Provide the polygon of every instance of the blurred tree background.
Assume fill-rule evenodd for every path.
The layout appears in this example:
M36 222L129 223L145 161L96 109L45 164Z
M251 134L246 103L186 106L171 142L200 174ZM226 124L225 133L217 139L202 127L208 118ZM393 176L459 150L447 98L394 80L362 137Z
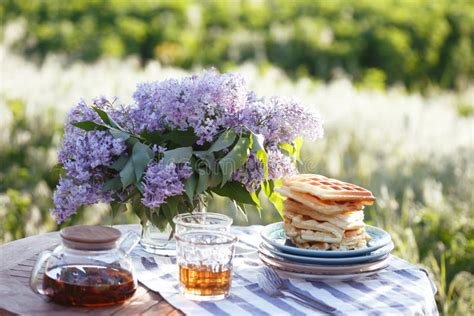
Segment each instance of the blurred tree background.
M331 80L339 70L350 75L355 82L385 84L403 84L410 89L425 89L435 85L444 88L461 88L474 74L474 53L472 49L474 37L474 2L458 0L386 0L382 1L364 0L337 0L325 1L303 0L221 1L174 0L152 1L98 0L79 1L3 0L0 6L0 13L4 21L21 18L27 27L24 34L15 44L15 48L29 57L35 57L40 62L51 52L65 53L70 60L94 61L104 56L121 57L138 54L143 65L155 58L163 64L186 68L198 65L213 65L221 69L250 60L262 65L269 63L284 69L290 76L310 75L318 79Z
M147 0L1 0L0 6L0 243L80 223L114 223L137 222L132 213L124 213L113 219L106 205L86 207L65 224L58 227L49 214L53 191L61 174L54 168L58 148L61 144L65 112L82 96L88 101L99 93L122 97L131 95L137 82L175 77L212 65L223 71L240 71L249 81L251 88L262 94L293 96L318 109L326 121L324 140L304 145L300 171L319 173L360 184L372 190L377 198L377 205L367 208L366 221L389 231L396 245L395 254L411 262L421 264L429 269L438 288L437 301L441 313L447 315L474 314L474 102L474 2L469 0L206 0L151 1ZM238 225L271 223L280 219L268 203L261 217L250 210L248 221L238 216L225 200L217 199L210 204L210 210L227 212Z

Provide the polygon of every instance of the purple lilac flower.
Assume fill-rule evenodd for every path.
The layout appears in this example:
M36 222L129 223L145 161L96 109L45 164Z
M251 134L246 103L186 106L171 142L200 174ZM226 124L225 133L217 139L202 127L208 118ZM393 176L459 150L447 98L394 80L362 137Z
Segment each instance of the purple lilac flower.
M104 95L100 95L100 96L93 98L93 104L99 108L104 109L105 109L109 106L110 102L109 101Z
M173 163L166 165L161 161L159 162L153 162L149 164L144 176L144 194L142 200L143 205L152 208L157 208L165 202L168 197L182 194L184 191L184 180L188 178L192 175L192 169L189 164L183 164L177 165Z
M184 130L192 128L199 139L197 144L201 145L207 142L212 142L217 133L228 127L229 122L235 121L238 112L245 108L248 91L242 77L232 74L221 74L211 69L198 76L191 76L178 80L172 79L159 82L140 84L134 94L136 105L132 115L137 127L137 133L144 130L153 131L162 131L166 128Z
M247 106L240 114L239 121L255 132L264 135L266 140L266 145L276 145L284 143L288 143L300 136L304 136L311 139L317 139L323 136L322 120L317 114L306 109L294 100L275 97L271 97L267 99L257 99L254 94L250 94Z
M230 180L242 182L250 192L254 192L261 184L261 182L265 180L264 174L263 165L258 159L252 152L249 157L248 161L242 167L235 171ZM267 149L268 161L268 179L272 180L279 179L285 176L295 174L297 171L292 159L276 148Z
M254 192L260 185L263 180L264 182L264 172L262 163L258 160L256 156L252 153L249 157L248 161L240 168L233 173L231 180L240 182L246 186L247 190Z
M85 182L92 178L101 178L101 171L97 168L103 166L110 166L118 155L122 154L126 149L126 145L122 139L114 138L109 132L103 131L86 131L72 125L72 123L90 120L90 121L101 122L97 114L82 101L70 112L65 127L65 132L62 147L59 152L58 158L59 162L63 164L67 176L73 178L77 181Z
M152 150L156 153L163 154L167 149L166 147L160 146L155 144L152 146Z
M292 159L286 155L276 148L272 148L267 150L268 160L268 179L279 179L285 176L292 175L297 172L296 168Z
M63 221L76 212L77 207L84 205L110 201L111 197L111 193L102 193L101 189L103 185L104 173L104 166L110 166L118 156L126 150L126 146L123 140L115 138L109 133L105 131L86 131L72 125L72 123L83 121L93 121L100 123L99 117L91 108L86 105L84 101L80 101L76 107L69 113L67 121L65 125L65 132L62 147L59 152L58 157L59 162L63 164L67 178L61 179L54 194L54 198L55 208L50 211L57 216L58 223ZM108 103L102 98L96 100L96 106L101 107L105 107Z
M134 96L137 104L136 115L142 119L141 129L163 129L165 125L182 129L193 127L196 133L200 138L199 145L206 141L212 142L216 134L225 127L236 126L238 131L244 131L243 126L265 136L265 146L269 152L269 176L272 180L296 172L291 159L284 155L276 148L279 144L291 142L298 136L304 136L315 139L323 136L322 122L319 116L314 112L309 111L293 100L289 100L276 97L266 98L259 98L252 92L245 89L245 83L241 77L229 74L220 75L213 71L209 71L199 76L195 75L181 80L168 80L163 82L151 83L139 86ZM261 163L252 155L248 162L231 176L233 180L242 182L248 189L254 191L263 179L263 168Z
M69 178L62 178L56 188L53 199L56 207L50 210L51 214L57 218L57 223L59 224L67 219L71 215L76 213L78 207L100 202L108 203L112 200L111 193L102 192L101 190L103 183L88 182L84 183L78 183Z
M94 105L104 110L123 127L137 134L144 130L161 132L165 130L182 130L193 129L198 138L197 145L213 142L220 131L230 128L235 128L237 132L247 132L248 129L265 137L265 146L268 156L269 179L276 179L295 172L294 166L291 159L280 152L278 145L293 141L296 137L303 136L316 139L323 136L322 121L317 114L309 111L293 100L274 97L268 98L260 98L247 89L245 82L241 76L232 74L220 74L212 70L178 80L173 79L160 82L140 84L133 96L136 104L132 107L120 106L113 107L103 96L94 99ZM56 208L52 210L60 222L76 212L77 206L110 201L112 195L119 196L125 192L101 192L102 182L110 177L104 171L127 149L123 140L114 138L110 133L103 131L93 131L87 132L73 126L72 123L83 121L94 121L101 124L100 117L82 101L69 114L65 128L63 146L59 153L59 160L64 166L68 178L61 179L54 196ZM192 170L188 164L180 165L152 162L144 175L144 196L141 202L148 207L157 207L166 201L167 197L181 194L184 190L183 181L192 174ZM263 165L252 153L248 161L232 175L232 180L242 182L249 191L255 191L264 179ZM163 153L167 148L157 145L152 148L155 153Z

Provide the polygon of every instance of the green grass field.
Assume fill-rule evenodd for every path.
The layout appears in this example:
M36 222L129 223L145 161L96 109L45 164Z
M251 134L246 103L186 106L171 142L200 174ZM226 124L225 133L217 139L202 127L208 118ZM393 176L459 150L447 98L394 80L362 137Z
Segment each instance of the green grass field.
M276 68L262 68L247 64L235 69L247 77L251 87L262 94L277 94L294 97L319 110L325 121L325 138L315 143L304 143L300 172L314 172L360 184L372 190L377 198L377 204L366 209L367 222L381 227L390 232L396 245L395 253L408 261L421 264L428 268L438 288L437 300L441 313L449 315L473 313L474 267L474 212L473 207L474 167L473 116L459 110L459 104L469 104L474 91L434 93L430 95L408 94L402 89L370 90L355 87L349 80L342 78L325 85L304 77L294 81ZM94 64L88 65L78 62L66 68L61 67L61 58L51 56L40 69L0 46L0 57L4 60L2 74L11 74L0 87L0 238L4 242L31 235L58 229L49 213L52 194L59 176L55 170L56 152L61 143L62 126L66 111L83 96L87 101L97 95L119 96L123 102L127 102L137 82L183 76L185 72L179 69L163 68L158 63L150 63L146 68L139 68L134 60L120 61L112 59L103 59ZM106 205L85 208L67 224L84 223L113 223L138 222L133 214L123 214L112 220ZM256 212L249 211L249 220L245 221L225 200L213 200L210 205L209 210L225 212L233 216L237 224L265 224L279 220L278 216L268 203L260 218Z
M428 269L438 289L436 299L442 315L474 315L474 305L474 2L462 0L331 0L234 0L127 1L105 0L37 1L4 0L0 4L0 243L81 223L106 224L139 222L134 214L124 213L112 218L107 205L86 206L68 222L58 227L49 214L53 191L59 179L59 171L54 168L67 111L83 97L87 102L99 95L119 98L118 102L129 103L137 83L182 76L212 65L221 71L239 71L258 94L293 97L320 111L325 123L325 138L314 143L304 143L299 171L323 174L368 187L377 198L376 204L366 208L366 222L389 231L396 245L395 254ZM237 225L266 224L281 220L267 200L261 216L249 207L248 221L224 199L211 200L208 209L232 215Z

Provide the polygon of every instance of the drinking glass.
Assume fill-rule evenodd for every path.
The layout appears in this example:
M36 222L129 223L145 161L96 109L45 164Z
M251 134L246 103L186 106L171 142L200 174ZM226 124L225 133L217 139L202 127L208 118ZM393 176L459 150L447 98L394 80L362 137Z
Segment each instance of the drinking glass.
M230 291L232 277L233 261L237 239L236 237L227 233L215 231L194 230L182 233L176 236L177 254L177 262L179 269L180 291L188 299L199 301L213 301L223 299L229 295Z
M193 213L187 213L179 214L172 219L175 224L175 236L191 231L200 230L212 231L229 232L233 221L231 218L223 214L208 212L197 212Z

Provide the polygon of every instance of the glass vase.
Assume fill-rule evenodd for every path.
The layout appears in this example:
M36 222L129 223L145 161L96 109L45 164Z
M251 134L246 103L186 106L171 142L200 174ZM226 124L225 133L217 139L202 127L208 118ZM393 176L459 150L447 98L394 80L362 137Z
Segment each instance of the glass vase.
M144 250L149 253L167 256L174 256L176 253L176 243L171 225L167 224L163 232L150 221L147 221L142 227L142 234L140 243ZM193 204L194 208L190 213L201 212L206 212L206 208L207 204L204 196L198 196Z
M176 245L174 237L172 235L172 228L170 224L167 224L165 230L163 231L156 227L152 222L148 221L142 227L142 234L141 238L140 243L146 252L154 254L165 255L174 255L175 253Z

